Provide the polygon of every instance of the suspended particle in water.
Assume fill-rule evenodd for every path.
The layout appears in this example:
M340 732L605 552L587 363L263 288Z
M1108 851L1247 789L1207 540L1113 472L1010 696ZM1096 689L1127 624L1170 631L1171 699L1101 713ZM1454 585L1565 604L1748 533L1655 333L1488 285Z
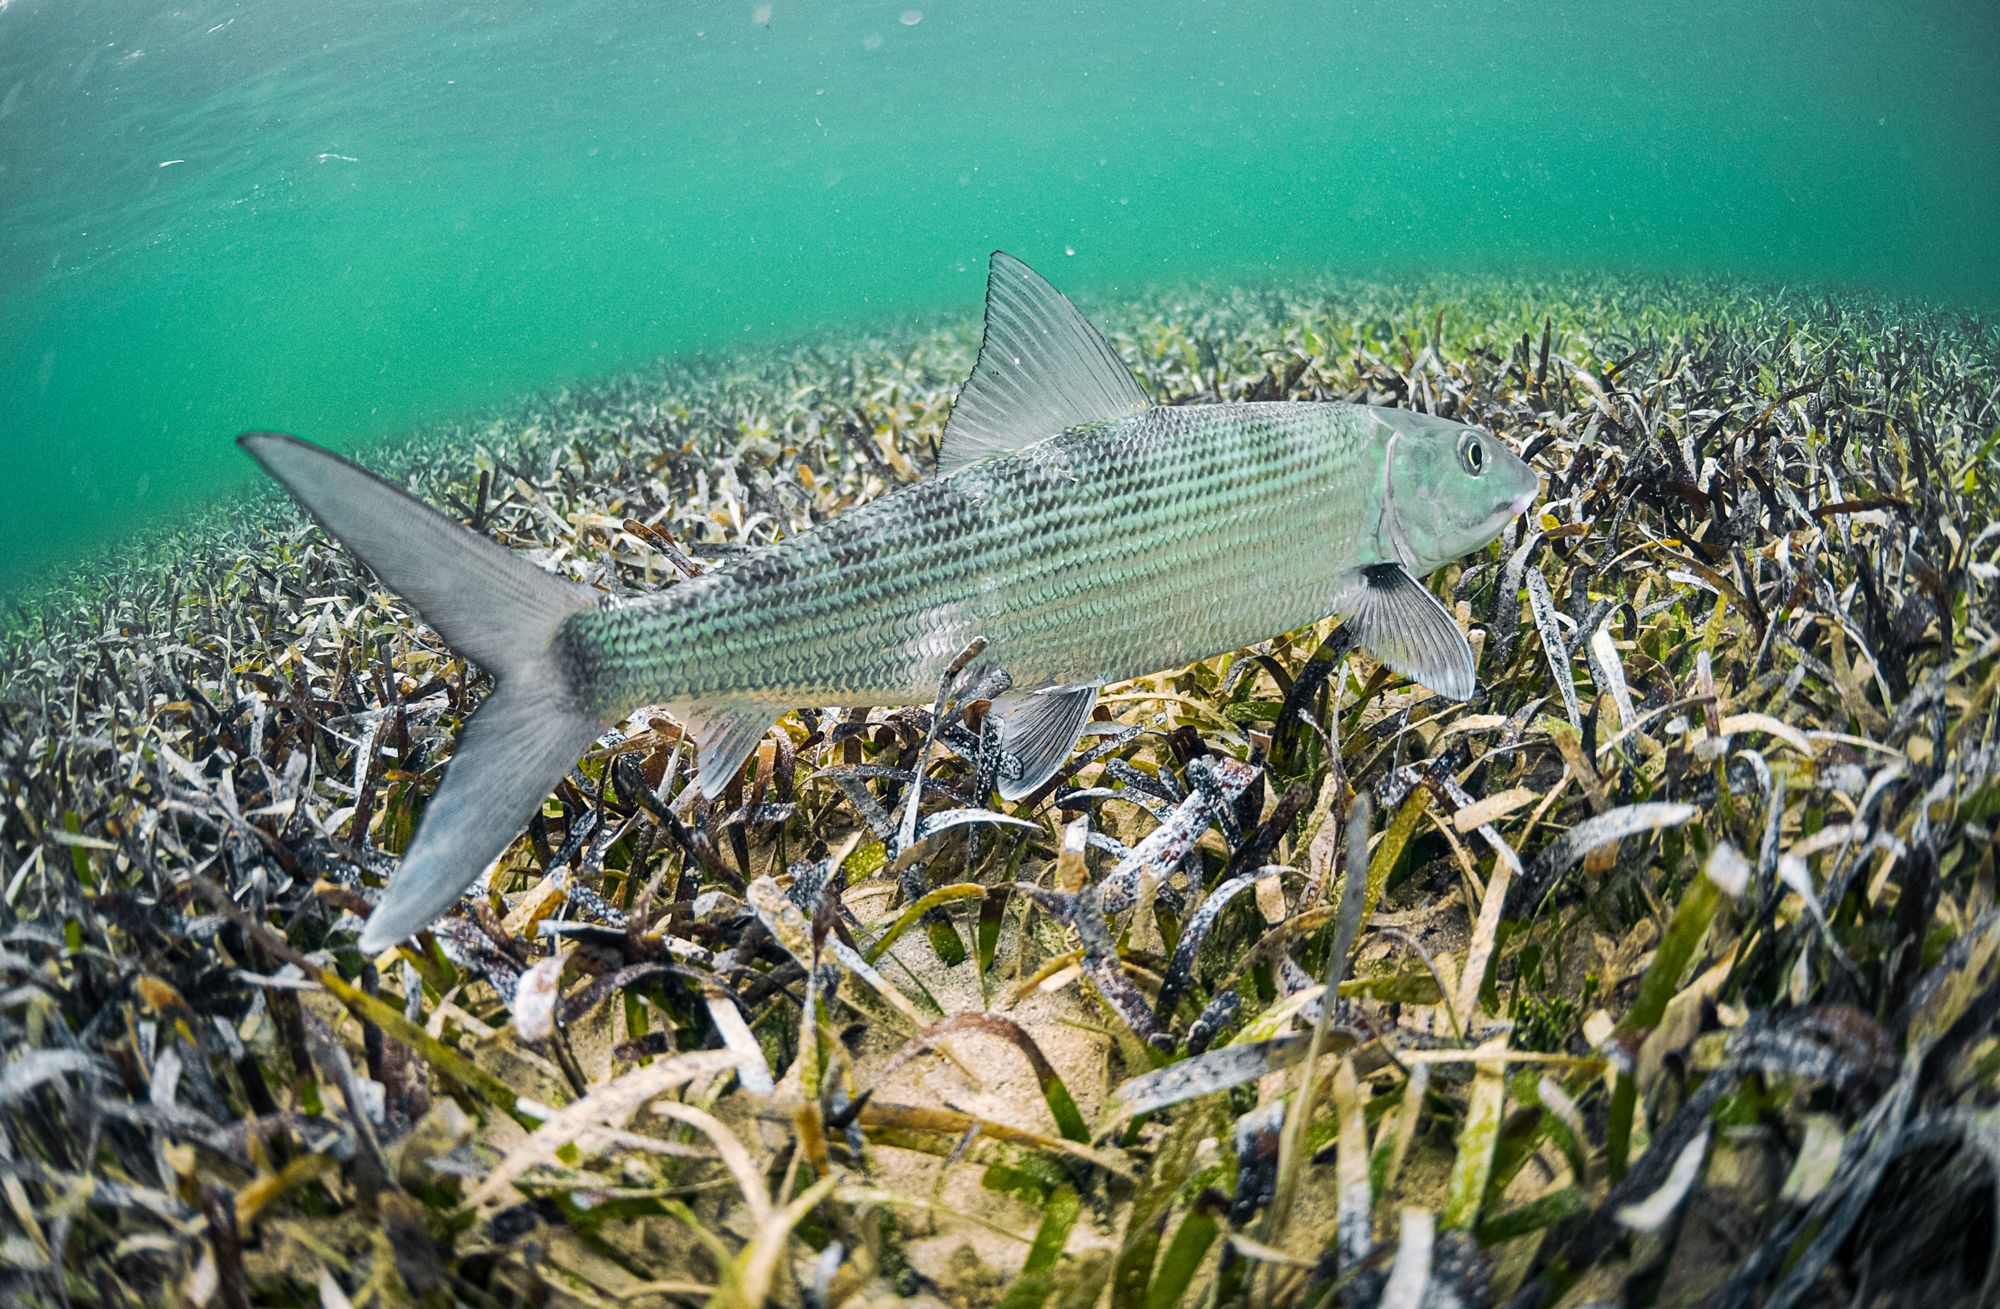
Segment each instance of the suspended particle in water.
M902 25L909 27L913 27L919 24L923 19L922 11L914 9L903 11L899 19Z
M752 24L759 27L768 26L772 18L773 8L772 4L760 4L753 9L752 16Z
M870 33L864 37L862 43L864 50L872 52L880 48L883 43L883 39L880 34Z

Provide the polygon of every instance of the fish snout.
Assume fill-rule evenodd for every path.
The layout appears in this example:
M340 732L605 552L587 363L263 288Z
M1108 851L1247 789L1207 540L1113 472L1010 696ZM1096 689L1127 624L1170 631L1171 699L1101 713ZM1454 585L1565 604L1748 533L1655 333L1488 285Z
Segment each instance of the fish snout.
M1519 455L1513 455L1506 463L1506 471L1510 474L1505 485L1512 494L1501 499L1496 509L1506 521L1528 510L1541 492L1541 478Z
M1500 498L1494 504L1491 512L1495 523L1503 524L1510 521L1524 512L1533 504L1540 491L1539 478L1527 484L1526 488L1514 494Z

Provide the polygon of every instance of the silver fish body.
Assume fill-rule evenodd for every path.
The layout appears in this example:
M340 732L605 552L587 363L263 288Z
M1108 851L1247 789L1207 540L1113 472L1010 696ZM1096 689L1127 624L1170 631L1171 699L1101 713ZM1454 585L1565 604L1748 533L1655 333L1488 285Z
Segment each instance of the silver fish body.
M1060 769L1105 684L1235 649L1341 611L1376 657L1443 694L1463 699L1474 692L1474 654L1453 617L1417 579L1489 541L1533 499L1537 477L1495 437L1459 423L1407 411L1327 402L1154 407L1104 338L1056 291L1017 260L994 255L981 354L943 432L939 474L643 599L610 598L548 574L336 455L279 433L247 433L238 441L326 527L499 684L469 724L399 870L360 938L363 949L381 949L428 925L510 844L528 815L603 728L646 704L666 704L700 743L697 780L703 795L719 795L778 715L797 705L929 703L960 653L980 642L970 680L1004 672L1008 688L992 705L1003 753L1002 798L1030 795Z
M579 613L570 623L581 678L602 709L733 697L799 704L896 705L930 700L950 662L976 637L987 642L975 668L1005 669L1017 689L1113 682L1228 651L1315 621L1331 612L1344 575L1387 559L1369 487L1379 484L1384 436L1370 411L1354 406L1279 402L1167 408L1081 426L1023 450L901 489L786 541L753 552L664 592Z

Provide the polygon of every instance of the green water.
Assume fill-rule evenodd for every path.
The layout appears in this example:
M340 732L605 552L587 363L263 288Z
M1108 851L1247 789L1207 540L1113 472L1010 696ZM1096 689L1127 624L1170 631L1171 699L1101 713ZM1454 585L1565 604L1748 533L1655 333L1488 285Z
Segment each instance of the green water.
M1150 282L1333 270L1539 268L1704 272L1865 287L1989 309L2000 300L2000 5L1834 3L1222 4L723 3L189 3L171 10L70 0L0 0L0 591L21 587L143 525L249 483L251 472L228 438L247 426L281 427L343 448L511 395L650 359L912 312L977 313L986 251L1007 247L1088 299Z

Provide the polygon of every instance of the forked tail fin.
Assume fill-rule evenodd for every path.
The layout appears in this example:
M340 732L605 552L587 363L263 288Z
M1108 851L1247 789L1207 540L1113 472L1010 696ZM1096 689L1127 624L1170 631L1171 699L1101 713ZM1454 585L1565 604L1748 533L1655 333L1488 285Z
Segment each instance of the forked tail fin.
M318 522L409 603L457 651L494 673L499 686L468 724L397 873L364 929L359 946L370 954L399 942L437 919L512 841L533 811L601 730L554 640L567 618L595 602L594 592L548 573L338 455L283 434L252 431L237 438L240 446L287 489Z

